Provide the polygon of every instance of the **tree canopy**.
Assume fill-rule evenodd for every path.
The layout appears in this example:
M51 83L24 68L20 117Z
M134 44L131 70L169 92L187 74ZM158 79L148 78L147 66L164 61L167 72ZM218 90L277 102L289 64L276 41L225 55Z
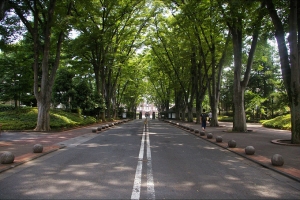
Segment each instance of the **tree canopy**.
M167 113L172 106L178 119L198 122L203 108L209 109L213 114L212 126L218 126L217 116L225 113L233 116L233 131L247 132L246 121L274 117L291 110L293 142L299 143L299 94L298 31L298 15L299 3L295 0L286 1L270 0L251 1L245 0L211 0L193 1L171 0L159 1L141 0L124 0L120 1L102 0L62 0L32 1L6 0L0 2L0 49L1 78L0 93L2 102L13 101L15 107L23 105L37 106L39 111L36 130L45 131L50 129L49 120L49 108L63 104L65 108L71 111L79 109L86 114L97 116L103 120L119 117L121 110L136 113L137 106L143 101L154 103L158 108L160 113Z

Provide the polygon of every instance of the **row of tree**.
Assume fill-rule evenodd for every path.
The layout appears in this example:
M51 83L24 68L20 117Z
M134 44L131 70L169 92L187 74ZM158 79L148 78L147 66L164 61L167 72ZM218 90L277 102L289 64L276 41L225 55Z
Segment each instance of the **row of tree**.
M285 96L291 111L292 133L292 143L300 143L299 67L298 58L298 11L300 6L296 0L285 1L277 0L223 0L197 1L167 0L163 1L131 0L114 1L108 0L46 0L4 0L0 2L1 38L1 60L3 73L1 92L9 97L9 90L14 90L14 95L10 97L16 100L21 98L25 100L27 94L34 93L39 111L36 130L45 131L50 129L49 109L51 104L63 103L68 107L94 108L101 117L115 117L119 108L124 105L133 112L142 99L142 94L149 91L150 100L155 102L161 111L168 111L170 103L174 103L176 112L183 113L188 109L188 121L193 119L192 109L196 108L198 120L207 94L213 117L211 124L217 126L218 107L232 101L234 122L233 131L247 131L246 120L246 113L260 109L261 114L265 114L261 108L268 107L269 112L273 113L277 102ZM275 38L279 52L279 65L268 41ZM282 73L278 73L278 64L281 68ZM227 95L233 96L230 100ZM281 84L285 87L285 93Z
M24 94L30 96L33 92L38 109L38 116L36 130L41 131L46 131L50 129L50 118L49 111L51 104L55 104L58 98L62 96L61 102L69 106L85 108L94 107L104 120L105 116L114 117L119 107L126 104L129 110L134 109L141 99L141 92L143 85L139 83L143 80L141 62L136 53L136 49L140 48L143 40L143 32L153 12L149 8L144 1L134 1L130 0L118 1L105 0L101 1L92 0L88 1L84 0L80 1L66 0L61 1L51 0L47 1L31 0L20 1L16 0L3 0L1 4L1 37L2 41L1 48L4 53L2 57L3 69L8 74L2 77L2 93L7 95L6 99L10 97L11 84L16 85L16 78L11 78L16 74L20 75L17 80L27 80L29 85L18 84L17 88L19 95L14 95L15 102L22 97L22 102L26 102ZM67 68L61 71L60 76L56 77L59 66ZM17 48L21 49L19 55L15 52ZM24 73L28 73L30 77L26 79ZM75 37L71 37L71 32L76 33ZM6 71L6 67L10 67L11 71ZM28 81L31 77L34 81ZM86 80L80 82L81 78Z
M276 109L282 108L285 103L290 107L292 123L292 143L300 143L299 114L299 71L300 66L298 62L298 30L299 3L293 0L287 1L268 0L252 1L217 0L213 1L188 1L170 0L164 1L161 15L156 15L153 24L150 28L148 44L151 48L149 52L151 67L148 74L156 92L157 104L167 111L170 103L170 99L174 99L176 116L188 109L188 120L193 121L192 108L196 108L197 120L199 120L206 93L209 97L209 102L213 117L210 125L218 126L217 118L220 101L231 102L233 110L233 131L247 132L246 113L254 118L258 113L273 116ZM274 45L270 41L276 38L279 55L274 54ZM229 100L226 92L231 94ZM287 43L291 46L288 50ZM289 34L289 40L285 39ZM229 80L230 75L234 78ZM280 67L282 73L278 72Z

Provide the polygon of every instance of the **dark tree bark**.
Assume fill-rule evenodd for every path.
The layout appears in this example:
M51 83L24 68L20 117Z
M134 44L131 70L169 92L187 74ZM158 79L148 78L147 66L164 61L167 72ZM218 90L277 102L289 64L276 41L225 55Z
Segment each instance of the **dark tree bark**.
M291 130L292 134L291 139L292 143L296 144L300 144L300 81L299 79L300 75L299 52L300 48L299 48L300 14L300 3L296 0L290 0L290 5L289 9L290 13L289 18L289 37L288 41L290 45L290 55L289 57L287 45L285 41L285 32L283 24L276 11L274 4L272 0L266 0L266 6L275 28L275 37L277 42L280 58L281 67L282 75L285 87L288 95L291 112Z
M224 61L225 63L226 54L231 37L231 33L229 31L225 44L222 54L222 55L220 59L216 68L213 68L212 79L213 84L212 87L212 91L210 97L210 103L212 110L211 109L212 114L212 118L210 122L210 126L216 127L219 126L218 119L218 113L217 113L219 101L220 100L220 96L221 80L222 82L221 77L223 69ZM216 72L217 69L217 74Z
M6 10L7 10L8 0L1 0L0 3L0 21L4 18Z

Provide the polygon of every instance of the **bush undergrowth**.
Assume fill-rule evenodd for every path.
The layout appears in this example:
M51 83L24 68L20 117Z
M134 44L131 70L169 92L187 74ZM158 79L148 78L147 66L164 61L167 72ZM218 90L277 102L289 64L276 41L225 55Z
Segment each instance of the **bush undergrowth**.
M38 112L37 108L22 108L14 109L10 108L0 108L0 118L1 130L32 130L36 127L37 117ZM81 115L75 113L67 112L57 109L50 109L50 125L51 129L58 130L66 129L81 126L92 124L96 122L95 118L90 116L86 116L85 118ZM286 115L280 116L269 120L261 120L260 122L264 127L280 129L291 130L290 114ZM217 120L222 121L232 122L234 118L227 116L219 116Z
M290 114L285 115L279 116L278 117L268 120L261 120L260 123L265 127L279 129L287 130L291 130L291 118ZM233 117L225 116L219 116L218 119L220 121L228 122L232 122L233 121Z
M8 109L0 111L0 124L2 125L1 130L32 130L36 127L37 117L38 112L37 108L20 108L16 109ZM96 123L96 118L88 116L85 118L75 113L67 112L61 110L55 109L50 109L50 127L55 130L59 129L63 129L86 125Z
M291 115L289 114L285 115L279 116L278 117L268 120L262 120L261 122L264 127L280 129L289 130L291 130Z

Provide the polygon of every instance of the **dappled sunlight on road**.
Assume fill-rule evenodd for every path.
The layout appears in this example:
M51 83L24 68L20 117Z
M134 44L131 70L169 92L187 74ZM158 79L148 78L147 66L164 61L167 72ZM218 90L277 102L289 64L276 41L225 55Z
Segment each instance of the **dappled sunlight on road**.
M104 144L92 143L88 143L86 144L82 144L80 145L85 146L89 148L103 147L114 146L111 144Z
M202 148L210 150L215 150L217 148L215 147L210 146L206 146Z
M266 198L278 198L283 199L285 198L284 195L283 191L280 189L271 189L274 188L274 185L270 184L272 185L267 184L259 185L253 183L253 184L249 185L251 184L246 185L248 186L246 187L252 191L255 191L259 197L260 196Z
M229 180L235 180L236 181L241 179L231 175L226 175L222 178Z
M38 160L31 162L30 167L24 169L0 183L0 199L12 196L24 199L40 198L49 199L129 199L132 193L136 174L138 170L137 164L142 163L141 174L141 199L149 199L147 195L149 174L153 175L152 179L156 199L186 199L190 198L197 199L247 199L274 198L283 199L287 197L297 197L300 191L283 182L264 168L236 154L184 131L155 121L149 121L149 140L145 139L143 156L140 158L139 151L144 131L144 121L140 120L125 125L121 128L117 126L112 127L109 131L101 132L96 135L90 132L94 140L83 140L79 138L70 142L69 146L58 151L56 155L39 162ZM234 133L235 138L242 134ZM228 133L221 133L225 138ZM149 147L151 157L147 152Z
M87 164L69 165L65 168L60 169L60 166L55 165L49 166L39 166L41 170L37 172L35 171L29 170L26 174L21 176L19 180L18 186L14 187L14 190L18 190L18 193L22 195L22 199L40 196L44 198L56 198L61 199L68 198L69 195L75 192L79 195L78 198L91 198L95 199L104 198L109 198L107 191L118 189L120 191L130 193L127 189L132 187L132 180L128 179L128 177L123 175L124 170L134 175L135 169L129 166L123 165L118 166L118 163L97 163L85 163ZM29 186L34 182L38 182L39 184L34 184L30 190L26 189L27 190L22 189L24 185ZM91 169L98 169L100 173L94 174ZM6 189L10 188L8 185Z

